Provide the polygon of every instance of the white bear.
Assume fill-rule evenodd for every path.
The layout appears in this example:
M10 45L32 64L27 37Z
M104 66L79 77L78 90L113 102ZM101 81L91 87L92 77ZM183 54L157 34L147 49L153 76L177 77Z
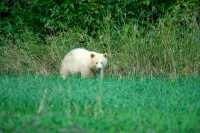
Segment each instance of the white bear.
M95 76L96 74L100 74L101 78L103 78L103 71L107 64L107 54L98 53L96 52L87 50L83 48L76 48L72 50L67 54L66 54L62 62L60 70L60 73L64 80L69 74L81 74L81 77L86 77Z

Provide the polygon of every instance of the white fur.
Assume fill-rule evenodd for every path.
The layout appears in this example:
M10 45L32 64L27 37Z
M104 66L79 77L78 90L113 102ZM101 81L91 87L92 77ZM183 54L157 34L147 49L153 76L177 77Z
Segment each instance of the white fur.
M92 76L98 72L100 72L101 77L103 77L103 71L107 64L107 58L103 55L105 54L95 52L93 51L89 51L83 48L77 48L72 50L67 54L66 54L63 60L61 65L60 72L61 76L65 79L69 74L75 74L80 73L82 77L87 77ZM90 56L93 54L95 56Z

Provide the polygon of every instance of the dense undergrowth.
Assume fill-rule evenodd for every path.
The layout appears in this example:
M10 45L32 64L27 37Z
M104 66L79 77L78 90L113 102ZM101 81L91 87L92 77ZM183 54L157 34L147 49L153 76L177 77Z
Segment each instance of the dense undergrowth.
M127 73L154 74L164 74L168 73L181 74L199 74L200 70L200 29L198 24L194 21L184 28L172 24L167 20L160 21L157 27L154 27L146 32L142 30L136 25L130 24L126 24L120 28L116 28L111 25L105 25L104 29L99 32L96 38L91 37L82 30L78 29L70 29L67 31L51 36L46 37L45 41L41 41L36 35L28 31L26 31L20 34L16 34L16 40L10 40L9 37L3 38L5 45L1 46L0 50L1 54L0 59L0 73L19 73L23 72L38 73L55 73L59 72L60 62L64 55L70 50L77 47L82 47L100 52L107 52L109 55L109 62L108 73Z

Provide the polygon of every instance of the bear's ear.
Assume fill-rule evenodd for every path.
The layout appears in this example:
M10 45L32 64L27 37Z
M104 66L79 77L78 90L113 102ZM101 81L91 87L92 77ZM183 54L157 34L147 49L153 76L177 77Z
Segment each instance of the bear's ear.
M108 54L106 53L105 53L102 55L106 58Z
M90 56L92 57L90 58L92 58L96 57L95 56L92 52Z

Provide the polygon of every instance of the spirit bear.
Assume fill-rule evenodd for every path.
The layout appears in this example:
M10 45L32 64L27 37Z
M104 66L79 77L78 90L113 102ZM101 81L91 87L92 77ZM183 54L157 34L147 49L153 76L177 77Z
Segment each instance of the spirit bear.
M86 77L95 76L98 74L100 74L101 78L103 78L103 71L107 64L107 58L106 54L99 53L92 51L87 50L83 48L76 48L72 50L67 54L66 54L62 62L60 70L60 73L64 80L69 74L81 74L81 77Z

